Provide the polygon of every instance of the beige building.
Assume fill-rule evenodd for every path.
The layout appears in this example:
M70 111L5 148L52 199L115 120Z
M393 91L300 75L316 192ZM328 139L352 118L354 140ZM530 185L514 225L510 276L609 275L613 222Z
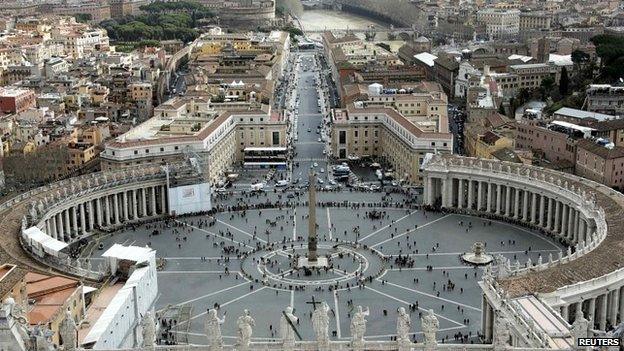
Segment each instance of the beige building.
M442 90L439 84L425 83L426 87L433 86L438 88L426 89L421 89L421 91L408 92L403 90L391 92L385 91L378 95L375 88L382 88L377 84L373 84L369 86L369 97L367 101L362 101L363 107L388 107L393 108L424 132L433 132L448 133L448 103L447 96Z
M498 134L492 131L488 131L478 137L475 143L475 155L470 155L480 158L492 159L498 157L495 157L496 152L503 149L508 149L513 150L514 146L514 141L511 139Z
M426 153L436 151L452 153L453 141L452 133L425 132L420 129L406 117L394 109L386 107L364 107L360 104L353 104L344 109L331 111L333 121L331 137L332 154L340 160L345 160L351 157L376 157L389 162L394 168L397 178L411 184L421 184L420 166Z
M498 38L507 38L515 36L519 34L520 11L516 9L505 9L487 8L478 11L476 16L477 22L485 25L488 36L493 39Z
M550 29L551 23L551 16L541 13L528 12L524 12L519 15L519 30L522 31L531 30Z
M208 171L211 181L215 182L236 164L243 161L243 152L246 147L285 147L287 143L286 135L287 125L281 116L260 110L252 111L218 112L211 107L209 99L198 97L180 98L176 97L160 105L155 109L153 117L114 140L106 144L105 149L100 155L103 170L115 169L144 164L162 164L178 162L189 156L199 155Z
M576 174L611 187L618 188L624 188L624 147L620 146L609 147L598 144L593 140L586 139L578 141L578 145L576 161Z

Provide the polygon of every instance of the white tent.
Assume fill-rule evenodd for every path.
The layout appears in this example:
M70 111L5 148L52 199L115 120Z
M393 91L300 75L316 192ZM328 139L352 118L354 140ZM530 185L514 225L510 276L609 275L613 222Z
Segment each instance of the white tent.
M23 231L23 236L25 240L37 255L43 256L44 253L57 257L59 257L61 250L69 245L64 242L60 241L49 236L38 228L39 227L34 226Z

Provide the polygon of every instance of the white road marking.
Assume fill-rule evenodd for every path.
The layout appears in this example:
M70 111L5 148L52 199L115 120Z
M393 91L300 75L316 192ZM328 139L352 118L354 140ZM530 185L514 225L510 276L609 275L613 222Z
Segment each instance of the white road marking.
M328 206L326 210L327 212L327 219L329 234L329 240L332 241L332 226L331 224L330 211Z
M481 309L479 308L464 304L459 302L444 298L431 294L417 290L386 281L385 280L385 284L399 288L429 297L446 302L466 308L481 312Z
M400 255L405 256L427 256L425 255L434 256L447 256L451 255L456 256L464 254L466 252L433 252L431 253L417 253L419 254L411 253L405 253ZM526 251L488 251L489 254L514 254L523 253ZM529 253L541 253L558 252L562 250L533 250ZM384 254L384 257L398 256L400 254Z
M229 224L219 219L216 219L216 221L239 232L250 237L255 240L257 240L263 243L267 243L268 242L254 235L236 227Z
M290 301L290 307L294 308L294 290L289 291L291 292Z
M236 298L219 305L220 307L224 307L239 300L263 290L267 288L266 287L262 287L262 288L257 289L246 294L240 296ZM207 314L207 310L203 312L194 316L189 319L188 322L189 322L202 316ZM187 322L187 321L183 321L182 323Z
M294 212L293 229L293 240L297 241L296 240L297 235L296 232L296 219L297 217L296 208L294 208Z
M333 291L334 301L334 305L335 317L336 325L337 337L341 339L341 334L340 319L338 301L337 291L335 290Z
M390 227L390 225L394 225L406 218L407 218L417 212L418 211L413 211L406 215L387 225L380 228L375 231L364 237L359 239L360 243L361 242L365 240Z
M181 223L187 226L191 227L200 231L208 234L214 237L230 241L237 244L242 245L249 248L253 249L255 248L249 245L224 236L221 236L215 233L209 231L181 221L177 220L176 221L176 222Z
M411 304L408 302L400 299L388 294L382 292L367 286L365 286L365 289L367 289L394 300L405 304L409 306ZM436 313L434 313L437 317L446 320L459 326L464 326L464 324L460 323L449 318L443 316ZM428 309L420 307L418 307L419 310L424 312L428 311Z
M243 283L230 287L219 290L193 299L178 303L179 304L173 305L176 306L180 306L189 303L193 302L209 297L222 293L250 283L251 282L243 282ZM160 309L159 312L163 310L165 309Z
M403 233L387 239L372 245L371 246L371 247L375 247L383 244L390 241L394 240L411 233L419 230L432 224L433 224L450 216L451 215L446 215L444 216L439 218L432 221L426 223L414 229L411 229Z

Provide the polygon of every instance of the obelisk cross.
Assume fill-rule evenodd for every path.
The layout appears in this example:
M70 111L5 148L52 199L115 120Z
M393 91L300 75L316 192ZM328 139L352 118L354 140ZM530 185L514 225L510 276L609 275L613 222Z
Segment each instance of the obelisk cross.
M309 204L308 233L308 263L317 263L317 244L316 221L316 174L311 170L309 177Z

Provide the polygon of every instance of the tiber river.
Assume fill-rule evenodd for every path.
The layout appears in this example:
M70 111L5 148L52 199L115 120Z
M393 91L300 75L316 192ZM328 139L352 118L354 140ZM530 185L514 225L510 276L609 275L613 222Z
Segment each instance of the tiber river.
M389 25L368 18L345 12L328 10L305 10L300 17L301 24L305 30L319 31L320 30L343 30L347 28L356 30L367 29L371 24L377 27L379 32L381 28L388 29ZM403 43L403 41L399 40L388 41L386 33L378 32L375 42L383 42L389 44L392 51L396 52ZM311 34L312 39L320 39L320 34ZM356 33L357 36L364 39L364 33Z

